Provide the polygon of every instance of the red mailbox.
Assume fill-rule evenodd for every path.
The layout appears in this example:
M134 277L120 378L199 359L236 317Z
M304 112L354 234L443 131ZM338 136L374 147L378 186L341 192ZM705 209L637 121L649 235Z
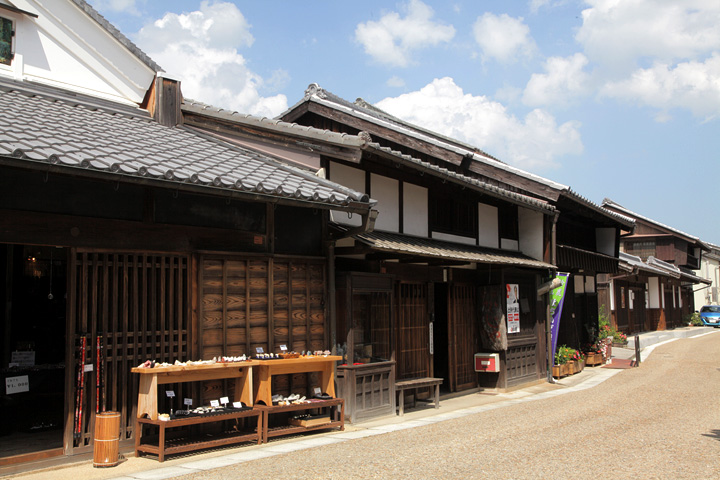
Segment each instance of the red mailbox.
M499 353L477 353L474 355L475 363L475 372L499 372Z

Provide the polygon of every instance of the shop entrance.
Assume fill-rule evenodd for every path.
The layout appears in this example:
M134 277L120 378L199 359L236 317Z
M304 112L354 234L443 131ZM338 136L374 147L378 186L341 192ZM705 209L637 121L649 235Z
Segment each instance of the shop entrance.
M2 376L2 394L0 398L0 466L32 460L34 456L63 455L63 432L65 397L65 359L67 264L67 249L50 246L37 246L0 244L0 339L0 372Z

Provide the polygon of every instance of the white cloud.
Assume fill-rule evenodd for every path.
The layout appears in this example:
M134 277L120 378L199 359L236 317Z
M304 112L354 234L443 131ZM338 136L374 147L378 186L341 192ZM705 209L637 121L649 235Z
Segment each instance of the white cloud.
M378 62L392 66L404 67L410 65L412 51L450 41L455 35L454 27L433 21L434 10L419 0L411 0L407 5L407 15L403 18L396 12L387 13L381 17L379 21L370 21L357 25L355 32L355 38L363 47L366 53Z
M720 112L718 57L720 53L720 2L704 0L585 0L589 7L582 12L583 23L575 38L584 46L585 55L594 67L596 81L604 86L600 87L600 95L656 108L662 110L656 117L656 121L668 121L668 110L679 108L690 110L696 116L708 119L717 117Z
M397 76L392 76L387 80L386 85L392 87L403 87L406 85L405 81L401 78Z
M590 7L582 12L583 23L575 38L582 44L589 59L615 71L631 69L639 62L649 58L662 62L671 62L678 59L693 59L720 48L720 2L704 0L586 0Z
M559 126L554 117L545 111L538 109L533 110L523 119L519 119L509 113L503 105L486 97L467 94L448 77L435 80L420 90L392 98L387 98L377 103L379 108L407 121L476 146L498 158L520 168L532 170L557 166L556 159L564 154L579 154L583 150L578 123L570 121Z
M720 117L720 53L716 53L710 58L703 62L692 61L679 63L673 67L667 64L657 63L650 68L637 70L627 79L606 84L601 91L601 95L638 103L664 110L675 108L687 108L696 116L710 119ZM658 121L668 121L667 113L657 117Z
M543 74L533 74L526 87L523 96L523 103L533 106L566 104L572 99L580 96L586 93L588 88L589 74L583 71L588 62L587 58L581 52L566 58L552 57L546 60L545 69L547 73Z
M474 38L482 50L483 60L494 59L502 63L512 63L518 60L518 57L531 57L538 48L530 35L530 28L523 22L523 18L513 18L506 14L498 15L486 13L477 19L473 27Z
M251 46L255 39L250 32L250 25L236 6L230 3L212 3L203 0L198 11L180 14L168 13L153 23L143 27L137 35L137 43L143 50L169 73L176 75L181 79L181 86L184 96L221 107L264 116L275 116L287 108L287 99L283 94L264 98L260 93L264 87L287 83L287 73L282 71L274 72L269 84L247 67L245 59L236 49Z

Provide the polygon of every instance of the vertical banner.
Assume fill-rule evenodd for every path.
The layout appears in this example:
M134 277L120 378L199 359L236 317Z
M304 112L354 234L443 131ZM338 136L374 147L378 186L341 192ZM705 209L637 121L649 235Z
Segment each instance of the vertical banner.
M559 327L567 284L569 273L557 273L556 278L560 280L561 285L550 291L550 300L551 304L550 308L551 322L551 338L552 350L551 357L554 362L554 357L556 350Z
M518 291L518 284L506 284L507 312L508 334L520 332L520 307Z

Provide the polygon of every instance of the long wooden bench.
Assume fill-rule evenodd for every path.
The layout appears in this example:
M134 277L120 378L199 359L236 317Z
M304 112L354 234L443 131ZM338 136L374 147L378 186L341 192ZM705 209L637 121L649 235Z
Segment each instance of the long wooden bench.
M422 388L435 387L435 392L434 405L436 409L439 408L439 398L440 386L443 382L443 378L424 377L426 378L418 378L402 380L395 383L395 389L398 394L399 392L399 414L401 417L404 413L404 394L405 390L416 390Z

